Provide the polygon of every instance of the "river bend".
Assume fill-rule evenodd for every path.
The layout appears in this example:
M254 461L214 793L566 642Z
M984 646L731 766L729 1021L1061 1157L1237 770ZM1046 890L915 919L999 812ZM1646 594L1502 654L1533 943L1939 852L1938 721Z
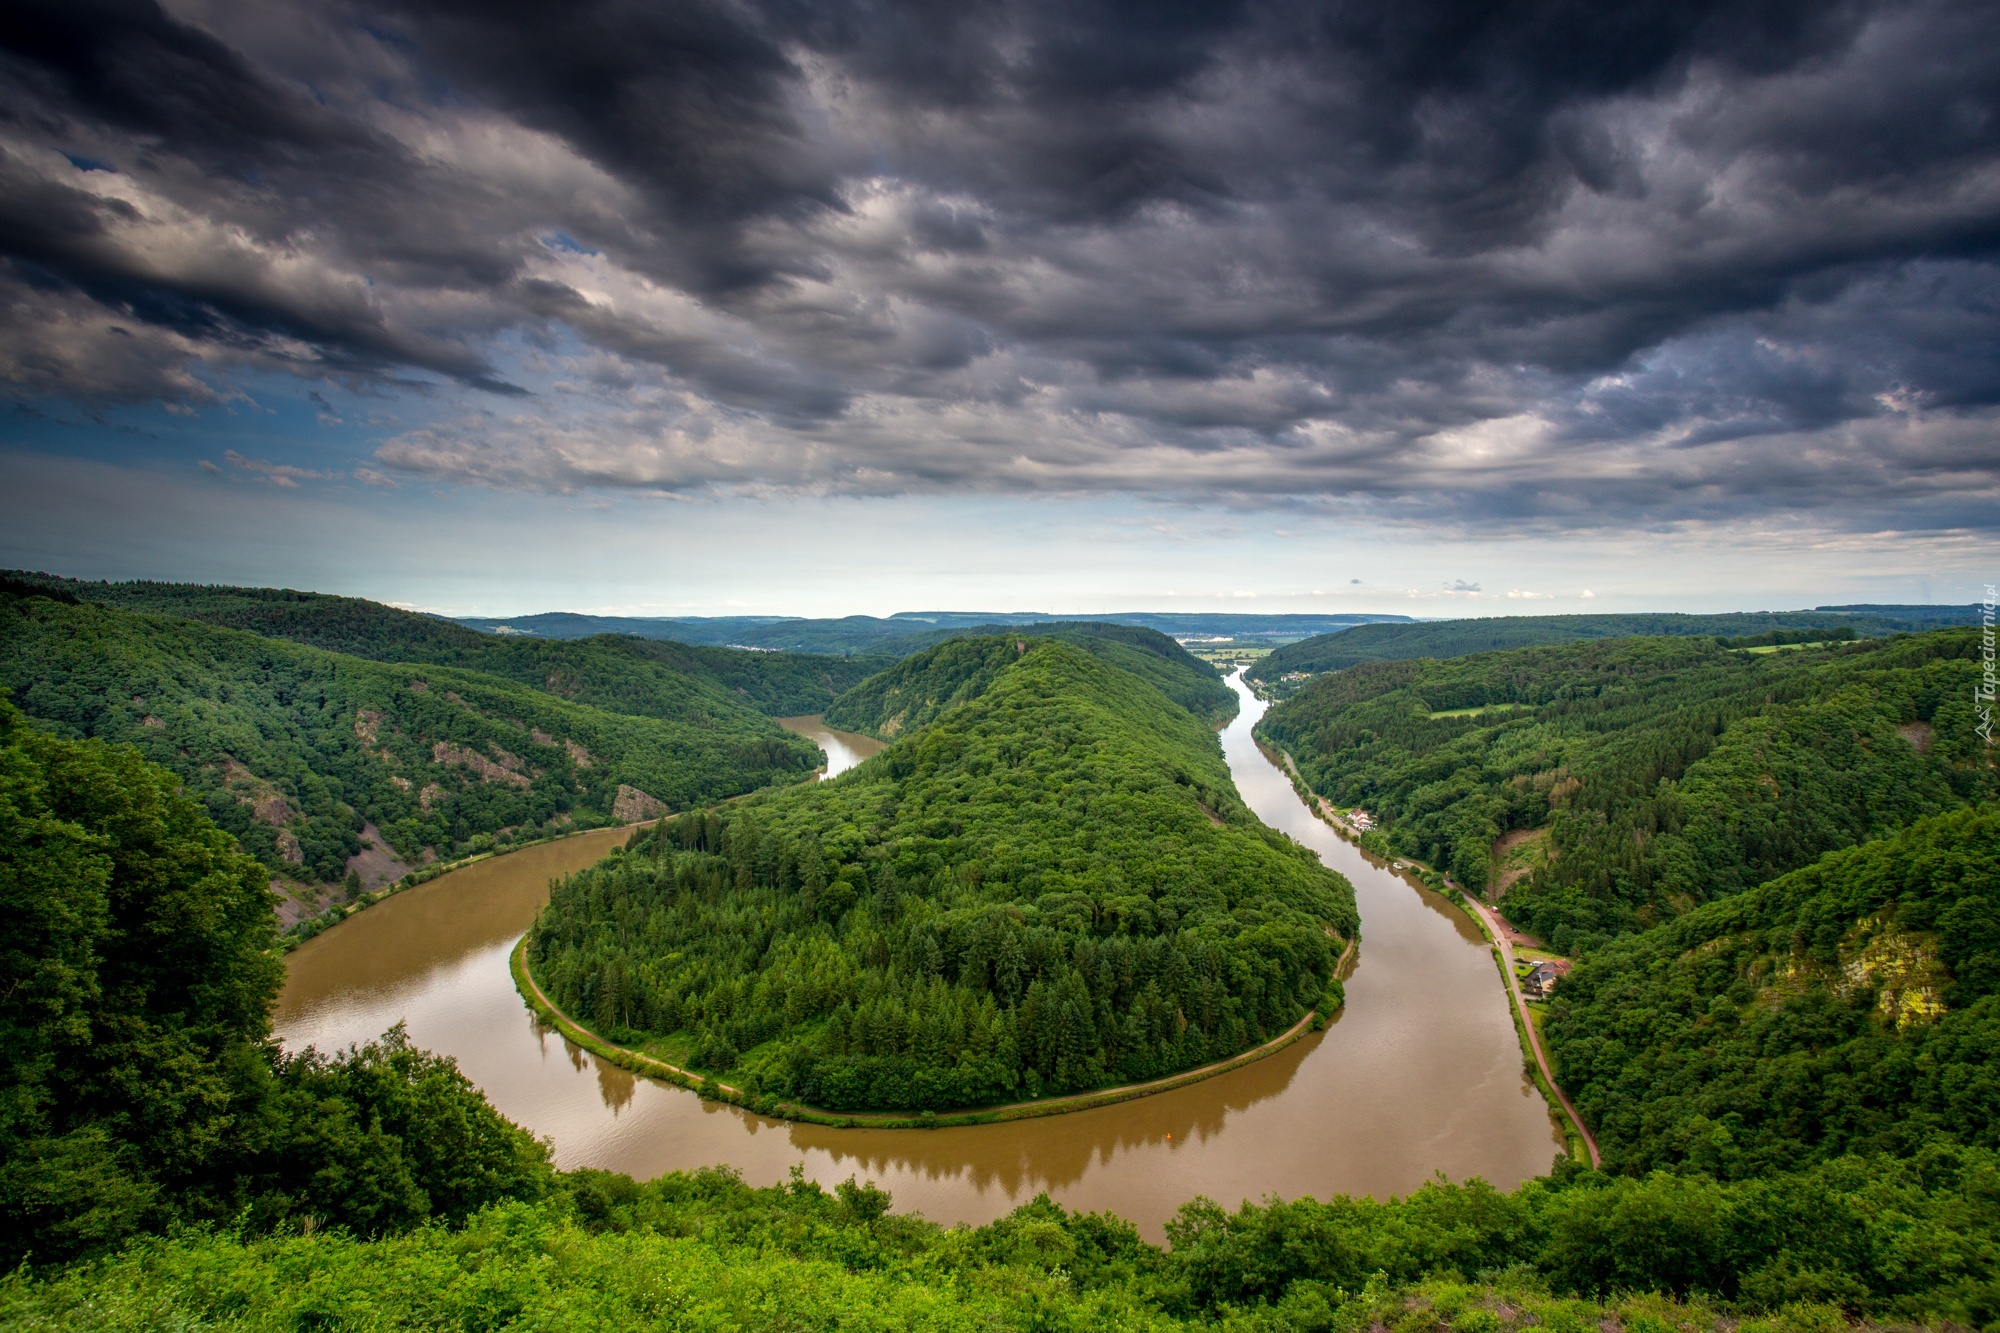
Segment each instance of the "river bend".
M331 1048L368 1040L402 1020L415 1043L452 1056L503 1114L552 1141L561 1167L603 1167L646 1178L671 1170L726 1163L755 1185L779 1182L795 1163L828 1187L854 1173L890 1189L898 1207L946 1223L984 1223L1045 1190L1070 1207L1121 1213L1155 1240L1178 1205L1198 1193L1232 1205L1245 1198L1407 1193L1439 1171L1455 1180L1479 1175L1501 1189L1548 1170L1563 1138L1524 1069L1500 977L1476 925L1440 897L1389 871L1314 818L1250 737L1264 706L1234 677L1242 709L1220 738L1240 794L1259 818L1308 846L1355 884L1362 921L1362 946L1346 984L1347 1008L1333 1025L1260 1062L1189 1087L1109 1107L1005 1124L931 1130L839 1130L767 1119L630 1073L582 1051L539 1024L514 990L506 958L546 898L549 878L588 866L627 835L609 829L491 859L392 897L294 950L275 1022L285 1046ZM881 746L868 738L829 730L815 717L781 720L829 752L828 781Z

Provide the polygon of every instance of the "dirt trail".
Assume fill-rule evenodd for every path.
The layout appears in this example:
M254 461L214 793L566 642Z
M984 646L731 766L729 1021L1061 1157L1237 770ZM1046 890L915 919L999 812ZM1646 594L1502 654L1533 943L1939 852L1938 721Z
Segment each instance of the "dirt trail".
M1467 893L1464 900L1486 926L1499 949L1507 988L1544 1079L1583 1139L1593 1168L1601 1168L1601 1155L1596 1141L1567 1095L1556 1081L1539 1032L1533 1023L1514 970L1513 942L1520 934L1481 901Z

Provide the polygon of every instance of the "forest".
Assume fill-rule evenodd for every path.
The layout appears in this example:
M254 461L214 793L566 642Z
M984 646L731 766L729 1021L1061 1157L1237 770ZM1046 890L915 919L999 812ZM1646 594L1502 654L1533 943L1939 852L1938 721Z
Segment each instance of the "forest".
M1771 653L1727 650L1708 637L1632 638L1434 659L1365 663L1318 679L1262 718L1258 734L1293 755L1310 786L1337 806L1365 808L1378 821L1382 848L1429 862L1471 890L1505 895L1508 916L1564 952L1577 952L1812 863L1819 855L2000 794L2000 775L1974 729L1973 694L1979 639L1975 630L1942 631Z
M1705 636L1732 639L1811 629L1846 629L1848 636L1872 637L1978 623L1978 607L1846 606L1805 611L1707 614L1615 614L1493 617L1406 624L1377 624L1316 636L1284 645L1251 666L1247 676L1277 697L1295 692L1300 683L1283 679L1288 674L1314 675L1343 670L1362 662L1457 657L1492 651L1637 636ZM1760 639L1766 643L1807 641L1807 639Z
M740 704L771 717L818 713L860 680L893 664L891 656L833 656L706 647L612 633L558 640L484 633L440 617L402 610L363 599L281 589L147 582L95 583L13 571L0 577L0 587L193 620L374 661L439 665L480 671L616 712L676 720L704 707L727 714Z
M1060 638L1012 637L951 642L896 669L899 681L961 680L947 711L838 781L760 795L663 822L601 865L559 884L528 940L530 970L559 1005L608 1039L662 1053L768 1097L837 1110L922 1110L983 1105L1159 1076L1244 1050L1339 1002L1332 965L1357 923L1351 887L1305 850L1265 828L1238 799L1211 729L1156 688Z
M1828 854L1812 864L1596 950L1565 980L1547 1026L1567 1089L1595 1129L1610 1169L1636 1174L1662 1168L1734 1181L1794 1171L1854 1154L1915 1158L1936 1142L2000 1149L2000 808L1989 805L1922 819L1889 836Z
M399 1030L356 1050L286 1054L270 1041L270 1007L280 980L265 872L172 773L125 744L56 735L0 705L0 1327L40 1330L749 1327L1515 1333L1839 1333L1862 1326L2000 1329L2000 1156L1993 1141L1995 997L2000 975L2000 814L1990 805L1941 811L1601 946L1579 964L1548 1017L1563 1073L1607 1146L1604 1172L1567 1163L1511 1192L1439 1179L1400 1199L1188 1200L1153 1245L1124 1220L1033 1200L987 1226L948 1228L895 1212L888 1194L854 1178L828 1190L802 1177L758 1189L720 1168L653 1179L552 1168L546 1146L500 1116L450 1061L414 1048ZM1313 999L1310 986L1283 992L1286 945L1327 958L1321 919L1352 932L1351 898L1241 809L1206 728L1183 708L1066 642L1038 642L959 706L842 779L677 816L561 890L606 942L635 941L670 918L741 931L694 969L719 979L728 949L768 946L743 908L789 874L814 918L790 920L812 960L853 967L878 998L968 991L1056 999L1052 1073L1119 1049L1083 1006L1161 942L1180 947L1198 982L1267 978L1294 1007ZM1722 657L1763 673L1854 667L1865 682L1954 662L1949 635L1858 666L1863 648ZM1271 993L1181 990L1191 1020L1205 997L1247 1019ZM1169 893L1132 872L1165 841L1182 845ZM891 1031L880 1004L866 1024L849 1014L846 1051ZM1000 800L1035 810L1047 843L996 817ZM1719 648L1656 642L1627 645L1639 658ZM1809 702L1819 695L1768 675L1766 693ZM1672 668L1605 665L1644 684ZM918 1024L919 1054L954 1031Z
M559 679L540 689L496 675L456 668L389 664L187 619L0 589L0 678L25 714L61 735L123 742L177 773L215 819L273 874L316 883L340 881L368 823L409 863L563 826L611 821L624 788L627 806L680 808L807 776L820 761L819 750L713 684L645 663L622 683L607 675L588 693L603 706L564 696Z
M950 709L978 695L1016 656L1014 645L1029 638L1057 638L1147 682L1198 717L1220 726L1236 713L1236 698L1214 667L1193 656L1173 640L1151 629L1104 624L1051 622L1019 627L1001 635L989 630L968 633L874 675L842 696L825 714L828 724L890 740L917 730Z

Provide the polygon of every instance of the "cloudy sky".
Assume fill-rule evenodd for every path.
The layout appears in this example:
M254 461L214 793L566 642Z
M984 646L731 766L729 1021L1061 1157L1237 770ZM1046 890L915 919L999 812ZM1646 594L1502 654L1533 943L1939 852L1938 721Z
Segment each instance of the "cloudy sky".
M460 611L834 612L928 608L1386 610L1426 615L1645 607L1736 608L1863 600L1974 600L2000 558L2000 5L1829 0L1121 3L1086 0L168 0L13 0L0 33L0 562L81 575L293 583Z

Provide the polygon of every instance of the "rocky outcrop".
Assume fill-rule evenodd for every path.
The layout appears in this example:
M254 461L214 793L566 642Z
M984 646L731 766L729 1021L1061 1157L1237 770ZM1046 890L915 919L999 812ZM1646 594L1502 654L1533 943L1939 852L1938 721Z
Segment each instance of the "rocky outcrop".
M530 786L531 779L521 770L525 765L522 759L496 747L497 760L472 749L446 741L438 741L432 748L432 762L442 765L463 767L473 772L484 782L498 782L523 788Z
M622 823L632 823L656 818L666 813L667 809L665 804L648 793L627 784L619 784L612 810L613 818Z

